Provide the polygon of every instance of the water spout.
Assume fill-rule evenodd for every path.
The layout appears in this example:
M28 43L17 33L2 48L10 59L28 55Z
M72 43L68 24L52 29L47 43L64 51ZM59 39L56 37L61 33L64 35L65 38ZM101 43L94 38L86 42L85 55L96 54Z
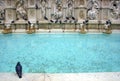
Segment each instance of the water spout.
M112 34L110 33L112 33L111 28L111 24L112 24L110 20L107 20L104 26L105 32L102 33Z
M80 27L81 31L80 32L84 34L86 33L85 29L87 29L87 26L89 21L88 20L84 20L83 23L80 24Z

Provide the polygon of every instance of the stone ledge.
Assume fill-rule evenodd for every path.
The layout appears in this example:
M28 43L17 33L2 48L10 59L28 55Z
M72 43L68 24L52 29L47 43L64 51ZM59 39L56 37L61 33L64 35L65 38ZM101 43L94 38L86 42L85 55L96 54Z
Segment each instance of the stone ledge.
M49 31L48 29L39 29L38 31L37 29L35 33L59 33L63 33L63 29L50 29L50 32ZM92 34L96 33L95 34L98 33L102 34L103 32L103 30L91 29L89 29L86 33L86 34L90 33L94 33ZM78 30L72 29L68 29L70 30L66 29L65 28L64 33L80 33L80 30L76 29ZM18 29L16 30L12 30L12 33L26 33L27 30L23 29ZM112 33L120 33L120 30L112 30ZM0 32L1 34L3 30L0 30Z

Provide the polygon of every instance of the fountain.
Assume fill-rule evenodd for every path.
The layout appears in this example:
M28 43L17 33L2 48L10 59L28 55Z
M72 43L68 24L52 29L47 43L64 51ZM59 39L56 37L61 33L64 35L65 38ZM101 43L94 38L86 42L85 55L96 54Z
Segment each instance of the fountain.
M51 29L62 29L63 32L68 29L74 29L74 32L78 32L75 30L77 29L79 24L80 24L80 32L82 33L86 33L86 29L88 29L87 25L88 23L85 22L85 19L90 21L89 22L89 29L97 29L102 30L102 28L105 28L106 32L105 30L106 33L111 33L111 31L110 27L115 28L113 29L118 29L120 24L120 1L118 0L105 0L107 1L101 0L65 0L67 1L61 0L1 0L0 3L0 26L1 30L3 27L3 33L11 33L12 29L21 29L27 29L27 33L35 33L37 28L37 30L44 29L48 29L50 33L51 31ZM107 24L104 25L105 21L109 19L112 23L111 25ZM29 21L30 23L27 22ZM101 32L103 31L98 31ZM15 22L12 22L13 21Z

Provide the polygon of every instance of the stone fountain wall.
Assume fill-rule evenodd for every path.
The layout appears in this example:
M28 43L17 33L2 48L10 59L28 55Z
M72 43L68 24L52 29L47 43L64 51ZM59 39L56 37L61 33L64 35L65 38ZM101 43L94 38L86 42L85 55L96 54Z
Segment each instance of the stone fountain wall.
M40 24L49 23L49 20L54 19L52 20L56 19L64 21L66 18L67 17L71 18L73 17L78 20L78 23L82 23L84 20L88 19L89 21L89 28L98 28L98 24L101 28L106 21L107 20L111 20L112 22L113 27L111 28L120 28L120 0L0 0L0 28L2 28L7 25L10 24L13 20L15 25L16 23L18 29L19 28L25 28L25 26L27 23L29 21L34 24L37 22ZM47 17L48 19L47 21L44 17ZM46 27L45 25L43 28ZM69 29L69 26L68 27Z

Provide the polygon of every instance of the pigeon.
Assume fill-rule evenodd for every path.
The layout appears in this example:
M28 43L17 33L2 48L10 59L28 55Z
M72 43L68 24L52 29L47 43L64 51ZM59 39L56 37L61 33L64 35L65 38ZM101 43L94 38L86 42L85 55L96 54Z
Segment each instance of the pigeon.
M49 21L52 23L55 21L51 20Z
M15 68L17 74L19 78L22 78L22 64L21 66L20 62L18 62Z
M57 23L59 21L57 20L54 22Z
M14 21L11 21L11 23L14 23Z
M28 24L31 24L30 20L29 22L28 20Z
M38 5L36 3L35 8L38 9Z
M59 21L61 25L62 23L61 19L60 21Z
M75 20L75 17L72 17L73 20Z
M67 20L69 20L69 17L66 17Z
M49 19L45 16L44 19L47 20Z
M67 22L67 20L63 21L66 22Z

